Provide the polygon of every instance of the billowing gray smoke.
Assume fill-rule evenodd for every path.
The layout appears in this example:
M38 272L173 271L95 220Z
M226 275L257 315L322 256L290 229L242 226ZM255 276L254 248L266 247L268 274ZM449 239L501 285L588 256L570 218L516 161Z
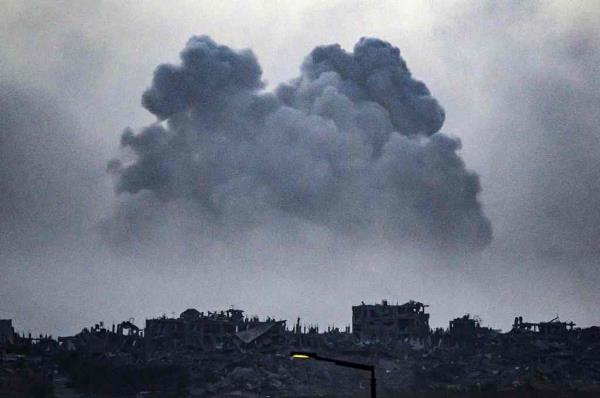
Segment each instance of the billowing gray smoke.
M180 65L160 65L156 70L151 87L143 94L142 104L161 120L136 133L128 128L122 135L122 143L133 155L132 159L113 160L108 168L118 176L117 191L133 194L133 204L139 195L138 206L146 206L148 191L163 203L175 200L191 203L207 229L241 231L271 223L306 223L323 227L333 232L363 237L383 237L399 244L416 243L439 247L479 249L491 242L491 227L477 199L480 187L477 175L467 170L457 153L461 145L459 140L438 132L444 121L444 112L423 83L413 79L398 49L383 40L362 38L350 54L337 45L316 47L304 61L300 77L281 85L273 92L265 92L258 62L251 50L236 51L217 44L207 36L192 37L182 52Z

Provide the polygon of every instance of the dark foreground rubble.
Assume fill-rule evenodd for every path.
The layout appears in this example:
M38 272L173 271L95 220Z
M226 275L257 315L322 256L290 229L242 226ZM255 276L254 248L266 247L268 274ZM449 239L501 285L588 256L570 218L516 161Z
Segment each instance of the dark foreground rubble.
M349 360L376 364L380 396L413 396L417 394L438 393L444 396L452 393L561 392L584 392L600 394L600 377L599 344L590 349L577 344L545 343L537 340L517 341L511 336L500 336L479 347L439 347L432 349L416 349L412 347L392 347L381 345L358 347L351 351L321 350L321 354ZM210 352L198 352L183 350L140 362L126 364L115 358L91 359L87 362L77 362L76 370L71 369L70 374L81 384L92 383L96 390L125 395L143 391L148 395L197 397L212 396L275 397L279 396L300 397L334 396L339 397L368 396L369 381L367 374L325 363L290 360L287 347L279 347L277 351L257 349ZM97 380L85 378L92 373Z

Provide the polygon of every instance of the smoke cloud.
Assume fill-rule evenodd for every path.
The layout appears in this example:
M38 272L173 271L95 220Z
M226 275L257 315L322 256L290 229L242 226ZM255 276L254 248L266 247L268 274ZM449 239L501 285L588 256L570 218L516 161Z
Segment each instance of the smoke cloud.
M0 169L0 246L5 243L16 243L18 247L32 248L45 245L50 237L62 236L66 233L79 231L89 224L92 206L90 197L97 179L103 175L94 168L100 165L89 157L84 162L82 153L88 152L89 147L77 134L81 129L69 114L49 95L33 89L0 83L0 157L3 165Z
M461 147L460 140L439 131L444 121L444 112L424 83L413 78L397 47L379 39L362 38L349 53L337 45L319 46L304 60L300 76L270 92L265 91L259 63L251 50L237 51L217 43L207 36L191 37L182 53L180 65L164 64L156 68L151 86L142 95L142 105L160 120L136 132L129 128L122 134L123 157L109 162L109 171L115 174L117 191L131 195L125 208L119 209L117 218L145 220L130 214L144 214L158 203L184 203L210 233L235 234L265 225L314 226L347 236L382 237L396 244L413 244L470 251L483 249L491 240L491 227L478 202L480 187L478 176L466 168L458 153Z

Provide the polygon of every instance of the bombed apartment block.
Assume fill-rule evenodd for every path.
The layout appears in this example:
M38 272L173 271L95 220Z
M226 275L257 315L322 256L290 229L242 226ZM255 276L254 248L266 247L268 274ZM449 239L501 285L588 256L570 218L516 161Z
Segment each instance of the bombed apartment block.
M164 316L159 318L147 319L144 334L146 349L151 352L156 350L175 349L185 347L194 347L205 350L220 349L229 343L242 342L248 344L260 339L265 339L268 335L270 340L277 340L279 335L283 336L285 328L285 321L279 321L269 318L265 321L260 321L258 317L247 318L243 315L244 311L237 309L230 309L226 311L200 312L195 309L188 309L180 314L179 318L168 318Z
M280 345L285 343L286 321L284 320L279 321L269 320L244 330L241 330L234 335L243 346L262 347L272 347L275 345Z
M498 334L498 331L481 325L481 318L467 314L449 321L448 336L451 343L459 344L464 343L473 343L487 337L492 337Z
M116 325L114 323L110 329L104 327L104 323L100 322L90 327L86 327L79 333L73 336L58 337L58 343L63 350L84 352L91 355L102 354L109 352L133 353L140 351L143 344L143 333L134 323L133 317L130 320L122 322Z
M558 316L551 320L546 322L533 323L529 322L523 322L523 318L520 316L515 318L511 331L514 333L533 333L546 338L561 338L568 334L568 332L573 331L575 323L571 322L564 322L560 321Z
M15 340L15 333L14 329L12 325L12 319L0 319L0 346L2 346L10 344L14 344Z
M457 340L471 340L476 338L478 334L479 329L481 328L480 319L476 317L473 317L469 314L464 315L464 316L454 319L449 322L449 327L448 331L451 337Z
M236 332L236 323L241 321L241 314L239 311L233 312L229 311L213 312L209 312L206 314L195 309L187 309L177 318L168 318L165 316L159 318L147 319L144 332L146 348L151 351L165 349L174 349L178 347L189 346L205 348L212 348L223 344L225 336L230 335Z
M412 300L404 304L398 305L390 305L387 300L383 300L381 304L368 305L363 302L361 305L352 307L352 322L353 334L362 340L373 340L384 341L397 340L409 338L414 339L421 339L426 338L430 331L429 322L429 314L424 311L427 305Z

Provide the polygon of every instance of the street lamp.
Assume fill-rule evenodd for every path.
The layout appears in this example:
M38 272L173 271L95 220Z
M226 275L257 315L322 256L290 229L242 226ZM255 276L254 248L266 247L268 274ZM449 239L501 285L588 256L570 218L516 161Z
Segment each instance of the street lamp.
M310 359L334 363L335 365L352 368L370 371L370 382L371 398L376 398L376 388L375 367L372 365L363 364L330 358L322 357L313 352L299 351L294 351L290 353L290 358L301 359Z

